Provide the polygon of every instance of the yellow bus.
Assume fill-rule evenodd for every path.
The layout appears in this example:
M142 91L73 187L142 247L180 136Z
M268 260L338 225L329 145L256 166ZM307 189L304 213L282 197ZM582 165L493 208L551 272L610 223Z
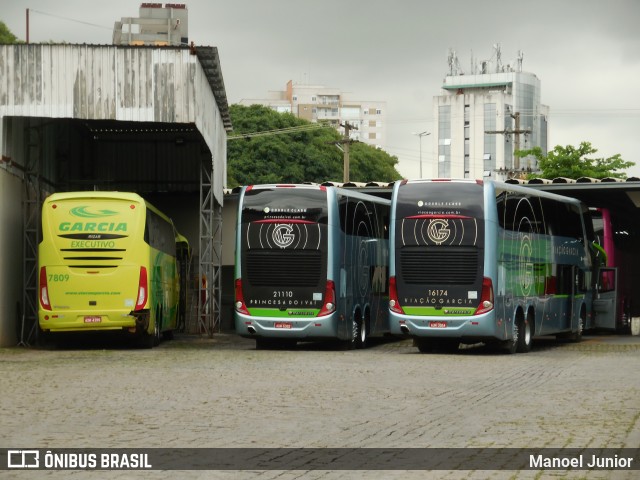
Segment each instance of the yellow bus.
M39 326L44 336L57 332L102 331L124 331L136 336L143 346L149 348L159 344L161 337L171 338L178 324L180 293L179 268L176 257L176 241L183 245L186 240L175 230L172 220L135 193L113 192L67 192L53 194L44 201L42 209L42 241L39 246Z

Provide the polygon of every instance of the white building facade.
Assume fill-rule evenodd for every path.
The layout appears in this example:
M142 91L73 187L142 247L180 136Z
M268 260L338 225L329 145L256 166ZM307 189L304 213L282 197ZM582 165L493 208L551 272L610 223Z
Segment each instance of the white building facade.
M269 107L281 113L291 113L297 117L316 123L325 122L332 125L344 134L343 124L347 123L353 127L350 131L350 138L380 148L386 141L386 101L364 101L351 99L338 89L317 85L299 84L289 81L284 91L269 92L269 97L265 99L243 99L239 103L246 106L257 104Z
M139 10L139 17L124 17L114 24L113 37L113 45L119 45L140 46L144 45L163 46L186 46L188 42L188 12L186 4L163 3L141 3Z
M434 97L433 104L435 127L433 138L437 161L427 175L440 178L463 178L480 179L489 177L500 180L521 176L525 173L538 170L535 157L518 158L514 156L514 150L525 150L538 146L547 154L548 107L540 103L540 80L532 73L513 71L508 67L496 73L481 73L472 75L450 74L445 78L442 95Z

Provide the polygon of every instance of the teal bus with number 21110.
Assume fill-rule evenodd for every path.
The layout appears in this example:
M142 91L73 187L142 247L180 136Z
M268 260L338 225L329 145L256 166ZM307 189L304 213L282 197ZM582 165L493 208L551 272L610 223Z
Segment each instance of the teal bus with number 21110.
M389 333L387 304L388 240L389 200L350 189L317 185L274 185L245 186L240 193L237 222L235 264L235 328L239 335L255 339L257 348L288 345L307 340L337 340L349 346L364 347L369 336Z

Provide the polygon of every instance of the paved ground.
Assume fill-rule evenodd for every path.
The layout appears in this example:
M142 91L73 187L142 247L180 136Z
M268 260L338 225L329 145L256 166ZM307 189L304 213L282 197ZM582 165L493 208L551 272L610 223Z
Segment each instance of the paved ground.
M48 349L0 348L1 447L10 448L290 447L469 448L640 448L640 337L622 336L586 337L581 344L558 343L554 340L538 340L529 354L508 355L481 348L462 350L453 354L419 354L409 341L382 342L369 349L357 351L336 350L325 345L299 344L294 350L256 351L253 342L232 335L218 334L213 338L179 337L151 350L124 348L115 343L67 344ZM279 478L562 478L634 478L640 472L580 471L367 471L297 471L189 472L179 474L184 478ZM0 472L1 478L105 478L176 478L177 472L4 472Z

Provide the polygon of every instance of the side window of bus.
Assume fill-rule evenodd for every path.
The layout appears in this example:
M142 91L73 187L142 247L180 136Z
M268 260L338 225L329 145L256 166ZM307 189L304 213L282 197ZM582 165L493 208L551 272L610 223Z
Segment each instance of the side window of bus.
M154 212L148 209L145 230L145 239L150 246L165 253L175 256L176 252L175 239L175 235L172 224L168 222Z
M548 202L545 213L554 235L565 237L580 239L584 239L584 233L581 218L581 212L576 205L557 202Z
M557 265L556 292L559 295L568 295L572 293L573 287L572 285L573 281L573 269L571 265Z
M376 205L351 199L348 197L344 196L339 199L340 218L341 228L347 235L377 237L381 235L375 212L370 209Z
M615 282L615 271L608 269L600 270L600 280L598 284L599 286L598 291L601 293L609 292L615 290L616 287Z
M541 203L538 198L517 193L507 192L502 192L496 200L497 202L498 218L501 227L508 230L525 233L545 233L545 228L543 210Z

